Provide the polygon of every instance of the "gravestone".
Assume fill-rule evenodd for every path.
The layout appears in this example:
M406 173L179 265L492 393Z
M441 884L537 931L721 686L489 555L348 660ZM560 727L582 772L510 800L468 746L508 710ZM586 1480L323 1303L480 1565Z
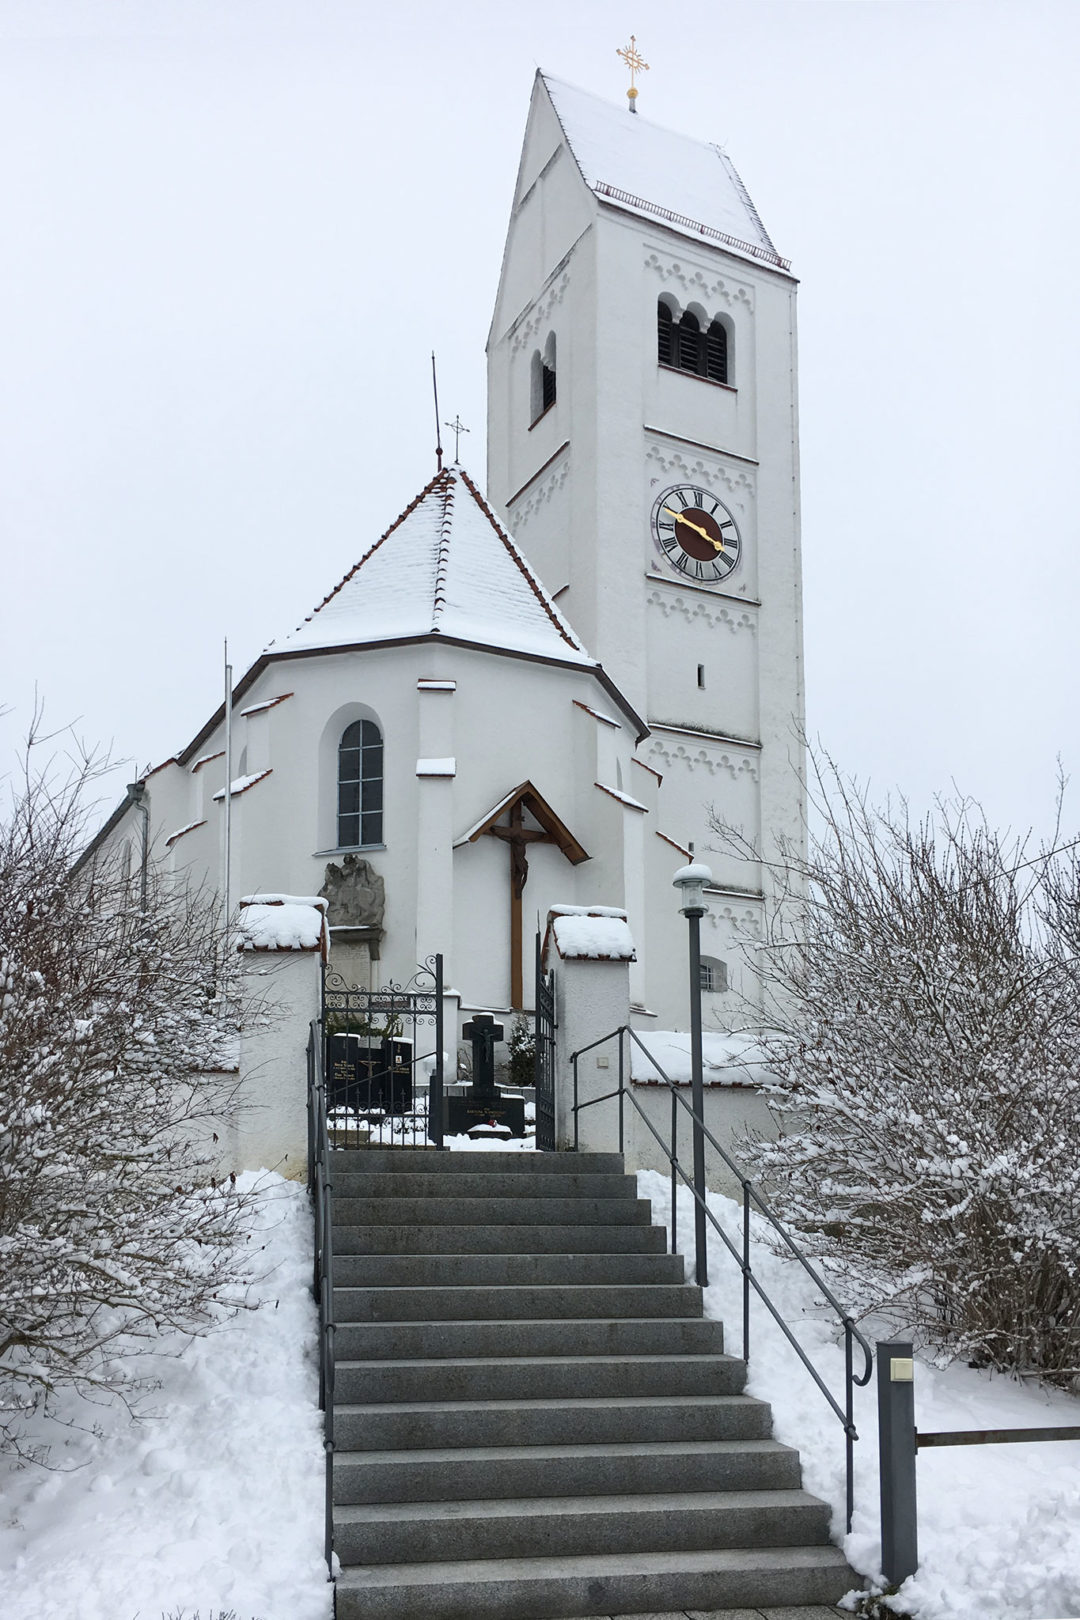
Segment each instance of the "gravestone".
M473 1078L468 1091L462 1096L451 1096L446 1099L446 1133L452 1135L469 1134L472 1130L490 1126L503 1126L512 1137L525 1137L523 1098L503 1096L495 1081L494 1045L504 1038L504 1029L489 1014L476 1014L462 1029L463 1037L471 1041L473 1058Z

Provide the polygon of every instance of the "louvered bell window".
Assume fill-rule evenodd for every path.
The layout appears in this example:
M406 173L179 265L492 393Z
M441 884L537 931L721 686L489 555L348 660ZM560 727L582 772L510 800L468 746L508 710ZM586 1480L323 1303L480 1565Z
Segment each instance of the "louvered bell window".
M728 380L727 349L727 331L721 322L715 320L708 329L706 336L706 375L711 380L726 384Z
M673 364L673 321L671 312L665 303L658 303L657 322L658 364L669 366Z
M556 401L556 373L554 368L542 363L541 373L542 395L542 410L546 411Z
M721 321L713 321L707 331L702 332L699 320L689 310L677 322L667 305L661 301L657 307L657 355L659 364L707 378L712 381L727 384L729 379L728 364L728 332Z
M701 375L705 375L704 354L704 346L698 320L691 312L685 312L677 328L677 364L679 369Z
M378 726L370 720L359 720L350 725L342 735L338 752L338 847L347 847L382 843L383 813L383 739Z

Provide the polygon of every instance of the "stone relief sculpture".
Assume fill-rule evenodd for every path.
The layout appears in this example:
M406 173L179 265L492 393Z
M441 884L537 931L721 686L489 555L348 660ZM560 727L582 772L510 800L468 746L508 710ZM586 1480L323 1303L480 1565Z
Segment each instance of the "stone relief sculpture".
M349 853L338 863L328 863L320 895L328 901L328 922L333 929L352 928L368 931L377 939L381 937L385 910L385 882L367 860Z

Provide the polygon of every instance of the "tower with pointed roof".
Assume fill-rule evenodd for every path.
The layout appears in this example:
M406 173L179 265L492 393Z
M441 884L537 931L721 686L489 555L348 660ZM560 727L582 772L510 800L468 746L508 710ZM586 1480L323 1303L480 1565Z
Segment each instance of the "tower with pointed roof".
M794 280L724 150L669 131L544 74L536 75L489 339L488 494L562 612L651 728L639 756L664 778L662 836L701 853L716 845L710 814L736 827L756 845L802 836L801 735L803 708ZM710 852L718 890L711 908L712 954L728 959L735 934L758 917L767 872ZM670 900L659 887L650 895L649 916L658 920Z

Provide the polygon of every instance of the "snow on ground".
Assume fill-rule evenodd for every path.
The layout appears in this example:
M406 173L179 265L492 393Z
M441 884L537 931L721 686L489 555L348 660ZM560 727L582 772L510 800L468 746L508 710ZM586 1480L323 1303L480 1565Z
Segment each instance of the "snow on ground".
M894 1601L903 1610L923 1620L1055 1620L1080 1616L1080 1441L959 1447L921 1452L918 1464L920 1568ZM776 1438L801 1449L805 1488L832 1503L834 1533L843 1532L844 1450L841 1426L762 1305L752 1310L748 1392L773 1404ZM941 1369L916 1362L916 1425L924 1431L1075 1425L1080 1421L1080 1400L960 1366ZM844 1352L812 1283L795 1261L776 1258L761 1239L762 1222L754 1222L753 1269L842 1406ZM875 1381L856 1392L855 1517L844 1549L855 1570L880 1581L880 1537ZM706 1314L726 1322L728 1351L741 1355L742 1286L740 1270L715 1233L711 1234ZM670 1184L655 1171L638 1174L639 1195L651 1199L654 1219L670 1226ZM680 1189L677 1243L693 1275L693 1218L690 1191ZM709 1193L709 1206L732 1238L740 1229L740 1208L731 1200ZM869 1342L895 1336L863 1324Z
M64 1410L84 1428L49 1430L55 1471L0 1463L0 1560L3 1620L158 1620L163 1615L236 1611L239 1620L330 1620L331 1602L322 1555L324 1466L317 1395L316 1314L310 1291L312 1231L306 1190L269 1172L238 1178L242 1191L258 1185L262 1191L253 1216L255 1281L247 1297L262 1307L227 1318L207 1338L164 1338L138 1369L160 1385L142 1401L157 1417L134 1420L120 1404L87 1406L70 1398Z

